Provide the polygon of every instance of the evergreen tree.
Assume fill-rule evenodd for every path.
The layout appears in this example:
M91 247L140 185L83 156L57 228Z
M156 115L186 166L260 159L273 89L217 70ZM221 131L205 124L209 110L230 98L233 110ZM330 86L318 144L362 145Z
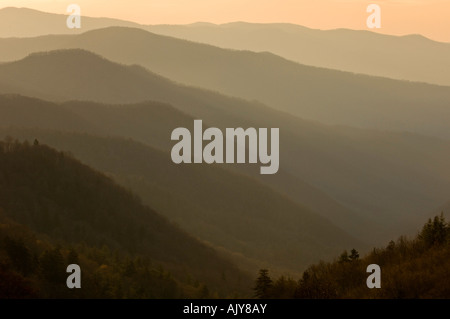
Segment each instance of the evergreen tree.
M359 253L354 249L351 250L351 255L349 257L350 260L353 261L358 260L359 258Z
M199 299L206 299L210 297L210 292L208 288L205 284L203 284L199 292Z
M342 252L339 258L339 262L341 263L348 262L350 261L349 256L347 250L344 250L343 254Z
M5 249L15 269L24 275L27 275L33 272L35 267L36 266L28 248L25 245L23 241L17 240L7 237L4 239Z
M76 253L75 249L71 248L67 257L67 263L68 265L73 264L79 264L79 260L77 252Z
M435 245L441 245L446 241L448 232L448 227L442 212L440 216L435 216L433 220L429 219L427 223L424 226L419 236L419 240L420 238L425 244L428 247Z
M66 280L66 268L64 264L64 259L58 247L54 249L45 251L40 259L41 273L44 279L50 283L59 284L65 284Z
M254 289L255 293L255 297L259 298L260 299L266 299L270 297L270 291L273 285L272 279L270 277L267 269L261 269L259 272L259 276L256 281L256 283Z

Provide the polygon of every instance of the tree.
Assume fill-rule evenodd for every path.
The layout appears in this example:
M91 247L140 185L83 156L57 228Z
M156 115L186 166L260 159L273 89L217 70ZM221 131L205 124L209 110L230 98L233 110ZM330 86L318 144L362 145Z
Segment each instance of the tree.
M66 279L66 268L64 264L64 259L60 252L59 247L54 249L45 251L42 255L40 259L41 273L45 280L51 283L57 284L61 284L65 285Z
M388 251L393 251L395 249L396 245L394 241L392 240L391 240L388 245L387 248Z
M259 277L257 278L256 283L254 289L255 293L255 297L259 298L260 299L266 299L270 298L270 291L273 286L273 284L272 280L269 275L267 269L260 269L259 273Z
M441 245L446 241L447 237L448 230L448 226L442 212L440 216L435 216L433 220L429 219L422 229L421 233L419 235L419 239L423 241L427 247L435 245Z
M5 269L0 268L0 299L19 299L38 298L38 292L33 286L32 282L20 275L16 272Z
M350 261L347 250L344 250L343 254L342 252L339 258L339 263L349 262Z
M351 261L355 261L359 259L359 253L354 249L351 250L351 256L350 254L349 258Z
M29 250L25 245L23 241L19 240L12 239L12 238L7 237L4 239L5 249L15 269L25 276L33 272L36 265L33 263L33 259L31 254Z
M206 299L210 297L210 292L208 288L205 284L203 284L200 289L199 292L199 299Z
M273 286L271 289L271 296L272 298L283 299L289 299L294 297L296 290L297 286L297 282L290 278L284 277L286 276L282 276L275 281L274 280Z
M78 264L79 262L79 258L77 253L75 249L73 248L71 248L67 257L67 263L68 265L73 264Z

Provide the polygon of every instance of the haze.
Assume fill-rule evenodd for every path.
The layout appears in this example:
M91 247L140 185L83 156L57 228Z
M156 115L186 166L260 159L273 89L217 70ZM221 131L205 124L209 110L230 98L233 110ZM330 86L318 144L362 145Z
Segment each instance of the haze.
M392 0L376 1L354 0L284 0L280 1L266 0L192 0L188 1L180 0L154 0L150 1L138 0L121 1L117 0L68 0L3 0L0 8L11 6L32 8L42 11L57 13L65 13L68 5L72 3L76 3L81 6L83 15L97 17L108 17L128 20L144 24L184 24L202 21L220 24L236 21L241 21L261 23L278 22L293 23L317 29L328 29L345 28L361 30L367 29L366 22L367 15L366 10L369 3L378 3L382 9L382 28L374 31L393 35L420 34L436 41L450 42L450 1L442 0Z

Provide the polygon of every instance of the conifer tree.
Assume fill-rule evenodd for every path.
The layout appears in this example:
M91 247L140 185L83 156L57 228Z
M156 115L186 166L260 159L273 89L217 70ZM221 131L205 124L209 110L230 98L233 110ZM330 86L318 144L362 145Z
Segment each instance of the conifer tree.
M354 261L359 259L359 253L354 249L352 249L349 258L352 261Z
M260 299L266 299L270 297L270 291L273 285L272 279L270 277L267 269L261 269L259 272L259 276L256 281L256 284L254 288L255 293L255 297L259 298Z

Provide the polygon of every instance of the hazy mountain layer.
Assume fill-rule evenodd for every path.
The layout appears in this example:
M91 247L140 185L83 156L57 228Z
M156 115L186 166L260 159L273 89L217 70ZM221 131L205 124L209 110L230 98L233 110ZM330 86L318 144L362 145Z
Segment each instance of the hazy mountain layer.
M450 43L444 43L433 41L419 35L393 36L380 34L368 31L343 29L329 30L318 30L292 24L257 24L241 22L220 25L208 24L176 25L157 25L147 26L147 30L155 33L231 49L244 50L259 52L267 51L293 61L308 65L410 81L425 82L441 85L450 86L450 75L446 70L450 69Z
M169 151L173 143L168 139L174 127L192 127L193 118L168 105L155 102L147 102L138 104L114 106L88 102L69 102L62 104L55 104L34 99L13 95L11 96L0 96L0 126L9 127L22 127L81 132L88 132L92 134L97 134L129 137L160 149ZM226 168L248 175L272 187L279 192L286 195L299 204L317 212L356 237L368 240L368 233L364 229L373 224L354 212L343 206L318 189L287 172L282 168L275 176L262 176L254 165L228 165ZM55 118L55 114L62 115Z
M385 233L399 233L398 227L409 228L408 220L412 216L431 209L448 199L449 174L447 162L449 155L449 142L407 133L394 133L325 126L301 120L284 113L278 112L255 102L248 102L207 91L181 86L148 72L141 68L117 65L84 51L66 51L31 56L25 60L0 66L0 78L9 84L19 87L16 91L27 95L32 91L42 98L56 96L60 99L78 99L108 102L131 102L150 99L168 102L193 117L202 119L211 126L224 127L280 127L281 170L321 190L342 204L373 222L376 238L386 238ZM161 134L161 140L170 143L171 128ZM269 184L274 179L259 177ZM6 85L1 91L11 91ZM375 225L383 225L380 232ZM44 82L40 76L46 74ZM285 181L284 189L288 188Z
M181 166L171 163L169 154L130 140L121 138L103 138L82 134L57 132L41 130L1 130L0 132L23 139L38 139L40 143L46 143L60 150L69 151L89 165L110 175L119 182L140 195L145 202L175 222L181 227L201 240L219 249L235 260L240 267L255 272L263 265L279 270L300 271L312 262L329 258L346 247L355 246L365 248L362 244L317 214L304 207L297 205L288 198L279 194L250 178L232 173L214 166L201 165Z
M196 23L189 25L143 25L118 19L82 17L82 29L70 29L66 27L67 15L47 13L25 8L5 8L0 10L0 37L30 37L54 34L77 34L96 29L114 26L134 27L160 34L230 49L247 50L258 52L267 51L293 61L308 65L359 73L381 76L397 79L431 83L450 86L450 76L447 71L450 67L450 44L433 41L419 35L397 36L384 35L368 31L340 29L332 30L317 30L291 24L261 24L238 22L217 25L209 23Z
M32 9L11 7L0 9L0 37L8 38L11 37L31 37L52 34L72 34L81 33L90 30L114 26L139 27L139 24L121 20L108 18L92 18L84 16L82 11L81 29L69 29L66 23L69 13L64 12L67 7L61 6L62 11L61 14L48 13Z
M310 119L329 124L339 124L357 127L416 132L422 134L450 138L450 128L446 120L450 115L450 87L445 87L420 83L414 83L356 74L302 65L269 53L256 53L248 51L233 51L154 34L138 29L113 27L71 36L50 36L26 39L0 39L0 60L4 61L24 58L30 52L67 48L83 48L120 63L141 65L158 74L179 82L208 89L249 100L258 100L275 109L288 112L306 119ZM129 102L119 94L125 87L115 87L113 92L100 91L101 85L97 83L98 92L81 98L98 100L101 94L106 101L116 103ZM39 74L44 70L37 67L26 81L33 85L28 88L30 95L42 85L53 85L47 81L40 83ZM88 61L79 61L81 69L74 70L64 64L63 57L50 56L46 59L57 59L51 63L60 63L56 72L78 74ZM134 101L140 101L148 94L139 87L135 85L125 88L134 91ZM101 70L112 81L120 75L110 70ZM15 86L14 71L9 79L4 78L3 82ZM9 67L5 64L3 72L8 72ZM49 98L58 98L54 92ZM70 93L69 87L65 87L66 93Z

